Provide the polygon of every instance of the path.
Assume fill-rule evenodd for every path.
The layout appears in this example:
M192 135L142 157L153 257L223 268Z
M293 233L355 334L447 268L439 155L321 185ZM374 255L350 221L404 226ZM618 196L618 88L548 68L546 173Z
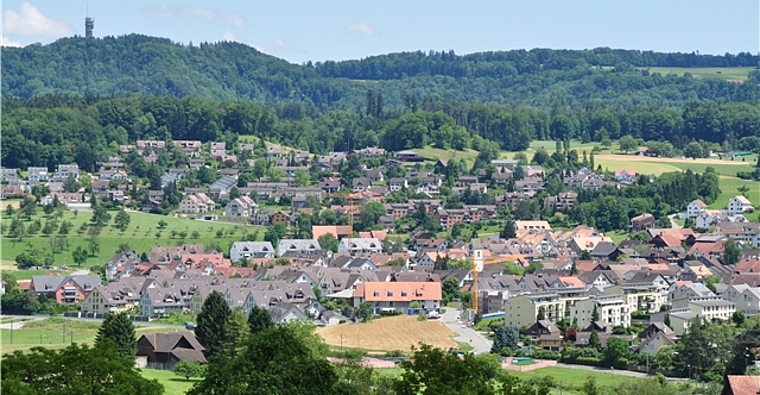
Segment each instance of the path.
M559 363L555 366L564 368L581 370L594 371L602 373L606 373L619 375L624 376L640 378L647 378L648 376L646 373L634 371L624 370L615 370L607 368L593 366L581 365ZM667 380L671 382L683 382L688 381L688 379L682 378L674 378L668 377Z
M461 321L457 321L460 311L453 308L446 308L446 313L442 314L441 319L446 326L453 331L460 335L453 340L471 344L474 348L474 354L481 354L490 352L492 346L492 342L476 331L469 327L466 327Z
M675 222L675 217L679 214L672 214L667 217L670 219L671 224L671 228L676 229L680 229L683 227Z

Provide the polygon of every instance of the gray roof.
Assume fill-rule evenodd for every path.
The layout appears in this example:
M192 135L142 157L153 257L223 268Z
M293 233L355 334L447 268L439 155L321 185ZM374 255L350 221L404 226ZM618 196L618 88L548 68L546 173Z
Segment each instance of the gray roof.
M35 293L42 293L53 292L59 288L64 283L71 279L82 288L87 290L91 290L100 285L101 285L101 278L97 275L83 275L61 276L32 276L32 282Z

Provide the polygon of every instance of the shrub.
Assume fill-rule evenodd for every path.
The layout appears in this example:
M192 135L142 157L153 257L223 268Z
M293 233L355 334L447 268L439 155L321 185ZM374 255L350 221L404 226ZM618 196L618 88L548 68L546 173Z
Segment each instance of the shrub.
M558 383L556 379L552 376L547 375L542 377L534 377L528 380L528 384L532 385L534 387L541 387L554 388L558 387Z
M538 350L533 352L533 357L537 359L542 359L559 360L561 356L559 352L556 352L548 350Z
M592 357L578 357L575 361L576 364L586 365L593 366L599 366L601 360L600 358Z

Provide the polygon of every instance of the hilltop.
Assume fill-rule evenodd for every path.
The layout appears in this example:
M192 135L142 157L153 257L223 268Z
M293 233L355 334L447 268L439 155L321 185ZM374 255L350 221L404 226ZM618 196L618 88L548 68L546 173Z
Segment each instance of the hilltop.
M181 45L168 39L131 34L125 36L90 39L79 37L64 38L47 45L32 45L22 48L3 48L2 87L4 95L27 98L49 93L88 95L117 95L138 94L182 97L193 96L216 100L234 99L251 100L264 104L300 101L316 107L355 107L370 90L382 93L388 106L400 106L423 97L432 97L469 103L497 103L548 107L557 101L584 103L594 98L625 107L644 105L680 107L695 99L737 101L760 99L758 71L748 68L758 64L758 58L748 53L719 56L598 48L591 50L560 50L542 49L505 51L458 55L453 52L403 52L341 62L328 61L295 65L240 43L228 42ZM732 72L705 74L683 72L685 68L729 68ZM722 76L737 76L749 75L744 84ZM677 68L677 72L666 71L668 67Z

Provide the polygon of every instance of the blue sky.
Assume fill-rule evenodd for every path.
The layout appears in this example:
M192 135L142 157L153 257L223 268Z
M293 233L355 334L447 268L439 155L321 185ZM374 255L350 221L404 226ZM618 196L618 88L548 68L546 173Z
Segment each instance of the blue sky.
M38 42L47 43L61 37L84 34L84 19L86 11L95 19L95 37L116 36L133 33L164 37L183 43L215 42L223 39L238 41L292 62L355 59L384 53L420 50L453 50L460 54L482 51L541 48L585 49L603 46L615 48L710 53L760 52L760 0L627 0L548 0L500 1L390 0L380 1L358 0L267 1L133 0L3 0L3 45L25 45Z

